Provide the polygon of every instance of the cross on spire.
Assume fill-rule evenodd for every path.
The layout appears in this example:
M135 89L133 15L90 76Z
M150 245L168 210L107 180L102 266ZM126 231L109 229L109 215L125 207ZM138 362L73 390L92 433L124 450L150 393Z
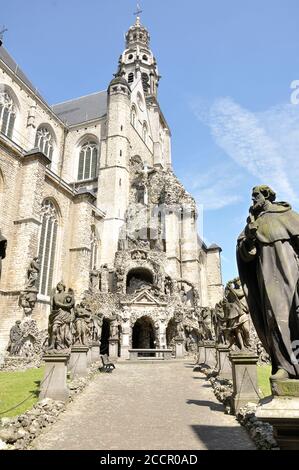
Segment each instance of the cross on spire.
M139 3L137 3L137 10L138 11L134 12L134 16L135 14L138 18L140 15L143 11L141 8Z

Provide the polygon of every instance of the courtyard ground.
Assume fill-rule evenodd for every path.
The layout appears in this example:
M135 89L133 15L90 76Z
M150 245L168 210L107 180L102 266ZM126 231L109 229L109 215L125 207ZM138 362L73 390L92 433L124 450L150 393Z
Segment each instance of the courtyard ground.
M34 441L33 448L38 449L149 450L252 449L256 448L244 429L239 425L234 416L224 415L223 406L216 399L210 385L200 373L193 371L193 365L188 362L178 361L144 362L132 363L128 362L118 362L115 371L111 374L99 374L76 399L59 418L59 420Z

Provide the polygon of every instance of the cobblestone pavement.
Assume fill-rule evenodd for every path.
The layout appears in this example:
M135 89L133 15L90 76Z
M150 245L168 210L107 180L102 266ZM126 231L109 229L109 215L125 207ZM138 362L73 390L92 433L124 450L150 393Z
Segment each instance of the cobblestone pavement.
M210 386L203 376L197 372L193 372L193 364L186 362L162 361L157 363L147 362L130 363L126 362L117 363L115 371L111 374L99 374L76 400L68 405L67 410L60 416L59 420L34 441L34 449L40 449L148 450L256 449L243 427L239 425L235 418L224 414L222 405L218 403Z

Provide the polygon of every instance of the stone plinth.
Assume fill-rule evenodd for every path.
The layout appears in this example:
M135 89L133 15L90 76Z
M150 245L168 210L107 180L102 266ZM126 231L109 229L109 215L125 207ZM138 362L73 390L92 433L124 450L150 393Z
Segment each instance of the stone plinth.
M89 367L91 365L92 361L92 354L91 347L90 345L87 353L87 366Z
M273 396L262 400L256 412L256 417L261 421L270 423L273 427L274 432L274 436L281 450L299 450L299 380L271 380L271 383Z
M205 359L204 361L205 365L213 369L215 368L217 363L216 352L216 346L214 341L207 341L204 343L205 355Z
M257 368L258 356L255 354L248 351L241 351L239 352L231 352L229 355L229 359L232 365L233 392L232 403L233 410L235 414L239 411L239 409L249 402L257 403L259 400L257 377Z
M87 366L88 368L87 355L89 350L89 346L75 346L77 345L73 346L71 350L71 354L69 366L70 377L72 378L77 377L85 377L87 374Z
M184 358L184 339L178 338L176 338L175 341L175 355L176 359L179 359Z
M116 360L118 359L118 355L119 341L117 338L110 338L109 341L109 356L110 360Z
M204 364L205 360L205 351L203 342L199 342L198 345L198 351L197 356L196 363L193 370L196 371L201 371L201 365Z
M96 343L93 343L90 350L91 352L91 362L93 363L99 361L100 361L100 342Z
M39 398L39 400L46 398L52 398L50 399L66 402L69 397L69 390L67 384L67 366L69 359L69 354L47 354L42 358L45 362L45 370L44 377L41 383Z
M217 360L218 372L219 379L225 379L232 380L232 367L229 358L230 349L229 348L222 345L218 345L217 348Z

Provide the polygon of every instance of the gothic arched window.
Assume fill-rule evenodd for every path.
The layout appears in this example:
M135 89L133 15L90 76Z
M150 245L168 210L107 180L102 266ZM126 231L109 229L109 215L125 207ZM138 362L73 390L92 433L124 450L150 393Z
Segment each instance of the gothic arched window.
M36 147L38 147L40 151L46 155L50 160L52 160L53 150L53 140L54 142L53 136L49 129L47 127L43 126L44 127L39 127L36 133L35 146Z
M97 174L98 157L99 151L97 143L93 141L89 141L84 144L81 148L79 157L78 176L78 180L85 180L95 178Z
M0 93L0 120L1 132L5 135L10 138L12 137L15 120L16 114L16 107L13 100L10 95L5 90Z
M131 111L131 124L134 126L132 127L136 127L137 118L137 114L135 106L132 106Z
M52 201L47 198L43 203L41 212L42 218L42 222L40 235L38 257L40 261L39 286L39 293L45 295L50 296L52 288L55 256L56 248L58 225L58 215L55 207Z

